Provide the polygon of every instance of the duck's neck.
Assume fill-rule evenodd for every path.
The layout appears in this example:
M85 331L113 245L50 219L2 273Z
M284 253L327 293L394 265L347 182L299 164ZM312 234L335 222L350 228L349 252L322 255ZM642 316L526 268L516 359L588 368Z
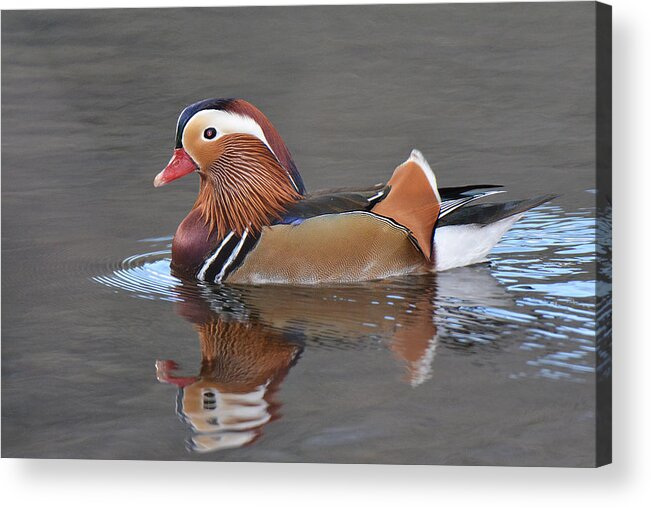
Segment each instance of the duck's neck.
M224 141L224 152L207 170L201 172L201 181L199 193L193 209L199 212L210 232L216 231L219 238L223 238L231 231L241 236L246 229L255 234L279 217L289 204L302 198L289 173L263 143L255 137L246 135L230 135Z
M283 139L267 117L258 109L247 101L240 99L235 99L228 106L229 111L251 118L260 126L269 145L278 160L281 164L288 172L296 189L298 190L300 194L305 194L306 190L302 178L289 150Z

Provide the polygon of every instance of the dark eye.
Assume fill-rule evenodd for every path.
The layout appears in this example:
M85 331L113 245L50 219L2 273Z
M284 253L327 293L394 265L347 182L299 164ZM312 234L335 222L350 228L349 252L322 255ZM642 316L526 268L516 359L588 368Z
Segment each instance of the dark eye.
M216 137L217 132L215 128L210 127L210 128L205 129L203 135L205 139L212 139Z

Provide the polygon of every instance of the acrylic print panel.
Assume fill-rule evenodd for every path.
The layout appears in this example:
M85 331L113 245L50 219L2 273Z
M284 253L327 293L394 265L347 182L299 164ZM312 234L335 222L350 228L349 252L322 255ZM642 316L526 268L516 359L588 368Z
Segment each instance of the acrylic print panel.
M2 451L3 457L592 467L610 461L610 221L610 8L599 3L554 3L48 11L6 11L2 17Z

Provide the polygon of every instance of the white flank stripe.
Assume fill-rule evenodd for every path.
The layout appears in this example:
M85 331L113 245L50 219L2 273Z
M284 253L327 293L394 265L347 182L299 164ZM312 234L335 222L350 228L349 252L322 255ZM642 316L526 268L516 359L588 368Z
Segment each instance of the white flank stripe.
M224 264L220 272L217 276L214 281L217 282L221 282L226 270L232 263L239 253L241 249L248 234L248 229L246 229L236 247L231 254L228 259Z
M205 274L208 269L212 263L217 257L226 243L230 240L234 233L231 231L222 241L217 249L204 263L202 267L197 276L199 280L205 281Z

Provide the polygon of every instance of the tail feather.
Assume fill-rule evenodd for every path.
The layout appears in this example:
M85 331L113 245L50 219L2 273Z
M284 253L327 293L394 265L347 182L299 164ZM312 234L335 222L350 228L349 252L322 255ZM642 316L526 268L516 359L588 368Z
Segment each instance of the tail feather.
M443 201L462 198L477 194L487 189L503 188L503 185L491 184L481 184L479 185L471 185L452 187L443 187L439 188L440 195Z
M480 192L473 195L456 199L445 200L441 203L441 207L439 215L439 220L449 214L455 211L459 208L463 207L476 200L496 194L502 193L505 191L499 190L496 191Z
M475 224L480 225L487 225L524 212L550 201L559 196L551 194L549 194L530 199L497 203L491 203L479 204L470 206L458 207L445 214L442 212L436 227L441 227L453 225ZM490 192L480 196L490 195Z

